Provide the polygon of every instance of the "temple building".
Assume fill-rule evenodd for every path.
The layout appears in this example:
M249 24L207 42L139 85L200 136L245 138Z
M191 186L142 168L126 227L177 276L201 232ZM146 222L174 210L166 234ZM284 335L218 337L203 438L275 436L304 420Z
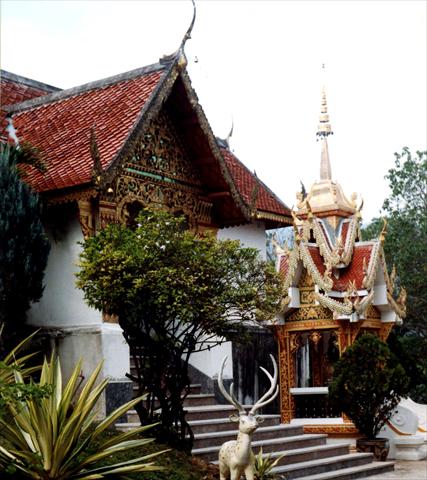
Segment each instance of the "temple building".
M189 228L197 232L208 230L216 232L218 238L239 239L243 245L258 248L265 258L266 230L292 224L292 217L289 208L239 161L229 148L228 142L215 138L187 74L185 56L180 49L176 54L163 58L158 63L74 88L62 90L5 71L1 72L2 94L2 139L19 145L25 142L38 149L46 168L44 174L29 166L24 180L39 193L47 206L46 226L51 243L51 249L45 276L45 289L42 299L33 305L28 316L31 324L42 328L54 341L67 375L81 356L85 359L83 375L87 375L101 359L105 359L102 376L111 378L104 405L107 413L125 399L119 394L128 388L129 350L116 319L90 308L85 304L82 292L75 287L75 273L83 239L97 232L110 222L132 223L141 208L148 206L163 208L186 217ZM226 343L211 351L194 355L190 362L196 372L211 380L218 371L221 357L232 354L232 345ZM231 361L225 376L232 377Z
M394 282L395 272L389 275L384 256L383 245L386 229L385 224L379 240L363 241L360 228L362 201L355 193L348 199L339 183L332 180L331 166L328 149L328 136L332 134L327 108L326 94L324 88L322 92L320 121L317 134L321 145L320 180L313 184L308 194L297 193L297 211L293 213L294 243L292 248L276 244L277 268L284 276L284 296L280 319L275 329L279 344L281 396L280 405L282 423L303 423L307 433L349 434L356 433L355 427L339 412L331 410L327 402L328 386L333 376L333 364L345 350L364 332L372 332L385 341L394 325L399 324L405 316L406 291L401 289L398 299L394 297Z

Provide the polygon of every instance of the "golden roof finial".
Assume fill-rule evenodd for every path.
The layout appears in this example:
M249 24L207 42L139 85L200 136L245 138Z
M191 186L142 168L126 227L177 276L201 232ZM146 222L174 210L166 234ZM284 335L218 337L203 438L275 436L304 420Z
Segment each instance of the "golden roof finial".
M321 112L319 118L319 122L317 134L322 140L321 162L320 173L320 180L332 180L331 169L327 140L327 137L332 134L333 134L329 120L326 95L325 86L322 87L321 102ZM326 65L322 64L322 70L325 71L325 66Z

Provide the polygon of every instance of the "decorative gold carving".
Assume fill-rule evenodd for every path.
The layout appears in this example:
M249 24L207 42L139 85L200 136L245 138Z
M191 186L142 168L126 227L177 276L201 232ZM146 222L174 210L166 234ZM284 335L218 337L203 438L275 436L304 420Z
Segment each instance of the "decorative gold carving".
M56 194L52 195L52 197L50 193L45 195L44 198L49 206L54 205L73 202L74 201L85 200L89 200L96 197L98 195L95 189L91 188L86 189L79 189L68 193Z
M366 315L365 313L367 319L379 319L381 318L381 314L377 308L371 304L372 305L369 305L366 311Z
M331 319L323 319L325 320L319 319L315 320L291 322L286 322L282 327L289 332L294 331L302 332L310 330L329 329L336 329L341 322L334 321L331 317Z
M314 288L314 282L310 274L308 273L307 269L304 268L301 274L300 280L299 281L299 285L300 289L304 287L312 287L313 290Z
M99 205L99 225L101 229L105 228L109 223L117 222L117 213L116 208L117 206L115 202L111 202L106 200L100 200Z
M156 118L152 120L146 131L136 144L134 150L125 160L130 166L134 165L141 168L146 172L150 172L181 180L192 185L199 186L201 185L198 174L193 168L188 155L176 131L172 122L164 111L161 111Z
M81 199L76 203L78 203L79 213L79 220L82 232L85 239L94 234L94 220L92 208L92 204L90 200L85 200Z
M292 396L290 393L290 388L294 386L295 378L294 353L299 346L298 334L291 334L282 327L284 326L277 326L277 332L279 347L279 359L280 365L279 369L280 373L280 403L281 419L282 423L290 423L290 420L294 417L295 407L294 401Z
M311 320L326 319L332 319L332 314L330 310L321 306L311 306L309 307L301 307L293 312L287 317L286 322L291 321L290 322Z
M304 425L304 433L309 434L318 434L339 435L358 435L359 433L356 427L352 424L339 424L329 425L322 424L318 425Z
M386 323L382 323L381 327L379 331L378 335L381 341L386 342L387 339L391 331L395 324L394 322L388 322Z
M300 289L300 303L308 305L306 304L313 305L314 307L315 301L315 294L314 290L310 289L311 290L304 290Z
M184 189L174 185L173 187L166 185L162 182L154 182L123 175L118 180L116 189L118 198L117 213L119 220L124 221L125 219L126 205L135 201L139 202L144 206L156 206L168 209L173 212L182 213L188 217L189 224L190 228L195 228L199 223L206 224L211 224L211 216L212 204L199 198L198 194L192 190L188 189Z
M288 264L288 268L285 277L283 281L283 295L287 297L289 287L292 283L294 275L298 265L298 260L299 256L298 251L298 247L296 246L291 250L289 250L286 245L282 251L282 255L286 256Z
M375 279L377 270L378 262L378 256L380 255L380 251L381 243L377 241L373 243L369 263L367 267L367 271L363 279L362 284L363 288L368 290L372 289ZM388 278L386 267L385 268L384 272L386 276L386 282ZM383 263L383 268L385 265L385 260ZM383 255L380 256L383 257Z

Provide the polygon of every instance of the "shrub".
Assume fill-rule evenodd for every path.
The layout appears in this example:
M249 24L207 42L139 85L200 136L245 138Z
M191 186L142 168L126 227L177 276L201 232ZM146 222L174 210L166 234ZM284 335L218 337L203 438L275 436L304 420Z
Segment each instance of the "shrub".
M391 416L401 397L406 395L408 391L408 380L402 366L386 344L379 340L374 334L364 334L350 347L346 350L340 359L335 365L334 376L330 389L330 401L344 412L353 422L361 434L370 439L374 439L387 421Z

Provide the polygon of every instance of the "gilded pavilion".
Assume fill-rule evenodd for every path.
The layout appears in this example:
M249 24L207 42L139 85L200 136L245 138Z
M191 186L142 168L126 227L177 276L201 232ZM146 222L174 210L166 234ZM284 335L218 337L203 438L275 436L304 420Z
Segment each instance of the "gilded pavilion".
M276 244L277 268L284 276L284 295L280 322L275 328L279 344L281 397L280 404L282 423L297 422L304 423L306 432L341 434L355 433L355 427L338 412L331 411L327 400L328 386L333 376L333 364L345 350L362 332L372 332L385 341L391 330L405 315L406 294L403 288L396 299L394 295L394 271L389 275L384 257L383 244L386 232L386 224L378 240L363 241L360 226L363 201L354 194L348 199L339 183L332 180L331 166L328 148L328 136L332 134L327 108L326 94L324 88L322 92L320 121L317 133L321 146L320 179L313 184L308 194L297 193L297 211L293 212L294 242L293 248Z

